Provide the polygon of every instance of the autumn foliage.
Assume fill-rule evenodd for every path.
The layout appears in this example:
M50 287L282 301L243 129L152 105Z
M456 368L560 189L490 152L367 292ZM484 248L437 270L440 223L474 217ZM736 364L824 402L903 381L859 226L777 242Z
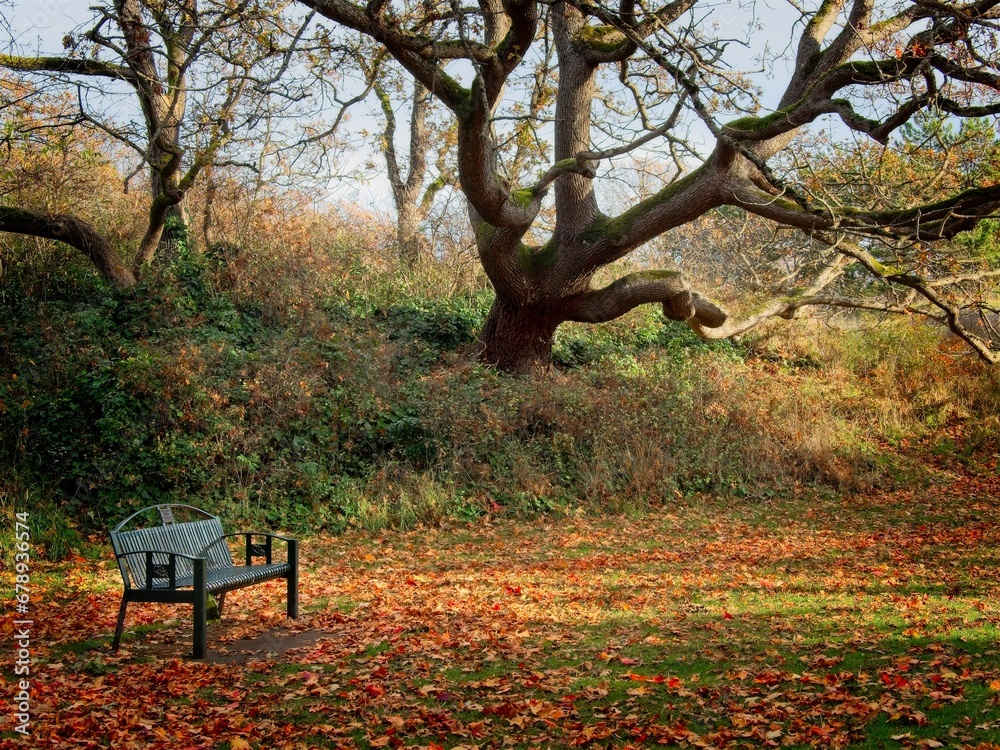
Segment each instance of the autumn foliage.
M297 623L283 619L280 583L230 593L225 621L209 626L210 656L205 662L188 661L191 623L183 608L152 604L133 608L123 652L107 653L119 598L117 574L105 548L98 557L35 567L36 599L33 746L52 748L335 748L672 747L709 748L808 747L995 748L1000 735L1000 661L995 644L1000 626L996 483L963 478L933 490L853 495L826 501L813 496L758 505L699 498L644 517L568 518L557 524L512 522L378 535L358 534L308 540L302 586L305 615ZM23 746L5 734L0 747Z

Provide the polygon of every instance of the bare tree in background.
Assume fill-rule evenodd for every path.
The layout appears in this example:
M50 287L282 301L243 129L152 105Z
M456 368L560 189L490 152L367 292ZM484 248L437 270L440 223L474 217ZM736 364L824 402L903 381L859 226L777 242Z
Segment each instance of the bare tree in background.
M425 87L396 70L384 56L371 66L361 61L379 103L383 125L379 138L379 149L382 153L396 211L396 245L400 259L408 266L414 266L430 252L419 225L426 220L438 192L454 180L448 160L453 142L453 135L430 121L433 98ZM409 110L406 132L406 156L402 156L398 151L396 103L402 97ZM434 164L429 164L429 156L436 156ZM431 167L436 167L436 175L430 176Z
M29 207L0 205L0 230L61 240L85 253L109 281L130 287L153 260L170 214L180 218L184 197L204 172L217 164L258 169L261 136L275 132L275 121L297 117L323 106L303 75L304 34L309 20L303 13L288 14L289 0L107 0L92 6L93 20L65 35L63 55L26 54L15 48L16 40L10 39L8 53L0 55L0 65L10 75L22 75L38 94L60 94L74 102L56 116L32 122L33 129L91 128L127 146L139 164L125 185L141 170L147 170L150 195L148 224L130 265L96 229L78 216L44 214Z
M436 234L429 225L433 215L445 207L434 203L445 188L458 188L455 160L456 128L454 122L442 118L434 96L424 85L407 74L387 53L367 40L360 43L355 56L369 88L376 95L382 128L376 135L376 148L382 154L396 212L396 244L401 260L410 267L440 250L427 241ZM528 94L527 100L514 106L506 118L494 120L494 126L499 126L498 147L511 156L502 164L507 181L516 182L529 170L547 162L549 146L542 130L546 122L551 122L553 57L553 50L549 47L533 67L524 71L524 79L517 82ZM374 169L374 163L368 162L367 169Z

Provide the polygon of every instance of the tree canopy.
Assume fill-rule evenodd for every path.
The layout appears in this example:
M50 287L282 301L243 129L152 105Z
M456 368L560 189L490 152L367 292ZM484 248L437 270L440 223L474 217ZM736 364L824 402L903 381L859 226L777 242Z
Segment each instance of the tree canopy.
M308 129L310 115L318 117L316 102L329 103L312 73L328 71L329 46L319 49L304 37L310 18L288 13L289 0L106 0L91 7L92 18L64 35L60 55L24 50L11 32L0 65L19 86L20 95L2 102L7 140L27 132L59 133L78 128L87 129L127 149L126 164L137 164L125 181L125 188L142 170L148 172L149 206L148 224L130 265L95 228L75 215L39 213L31 207L0 205L0 230L41 236L66 242L86 253L105 277L122 286L133 286L144 267L152 263L169 214L176 212L197 180L214 166L226 165L257 170L265 157L288 159L288 152L317 140ZM299 121L291 140L274 144L279 122ZM58 108L31 105L45 98L61 102Z

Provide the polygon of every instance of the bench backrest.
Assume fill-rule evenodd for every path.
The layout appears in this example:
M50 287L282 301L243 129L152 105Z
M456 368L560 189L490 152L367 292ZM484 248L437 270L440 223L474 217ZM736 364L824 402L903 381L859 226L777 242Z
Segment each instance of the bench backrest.
M228 545L224 543L212 544L223 537L224 532L219 518L191 506L173 505L160 505L144 509L131 516L109 533L123 578L127 586L145 587L147 578L147 560L145 555L129 555L122 557L125 553L149 550L178 553L207 558L208 570L232 567L233 561ZM159 515L160 525L124 530L138 519L150 516L153 510ZM176 575L179 579L194 575L191 560L176 559ZM166 565L169 559L166 554L153 555L152 561L154 565ZM175 520L175 514L196 515L197 520L179 522Z

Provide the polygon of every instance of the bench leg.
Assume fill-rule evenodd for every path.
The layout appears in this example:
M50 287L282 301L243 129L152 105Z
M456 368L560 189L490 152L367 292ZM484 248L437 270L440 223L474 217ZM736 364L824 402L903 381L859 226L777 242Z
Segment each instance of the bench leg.
M216 596L217 609L218 617L221 621L226 594L228 592L222 592Z
M193 657L197 659L205 658L207 650L207 559L195 559L194 564L194 573L193 588L194 600L193 605L194 609L193 650Z
M298 540L289 540L288 545L288 562L290 569L287 579L287 616L291 619L297 619L298 615Z
M117 651L120 645L121 638L123 633L124 622L127 605L127 599L123 596L120 606L116 629L112 645L112 651Z

